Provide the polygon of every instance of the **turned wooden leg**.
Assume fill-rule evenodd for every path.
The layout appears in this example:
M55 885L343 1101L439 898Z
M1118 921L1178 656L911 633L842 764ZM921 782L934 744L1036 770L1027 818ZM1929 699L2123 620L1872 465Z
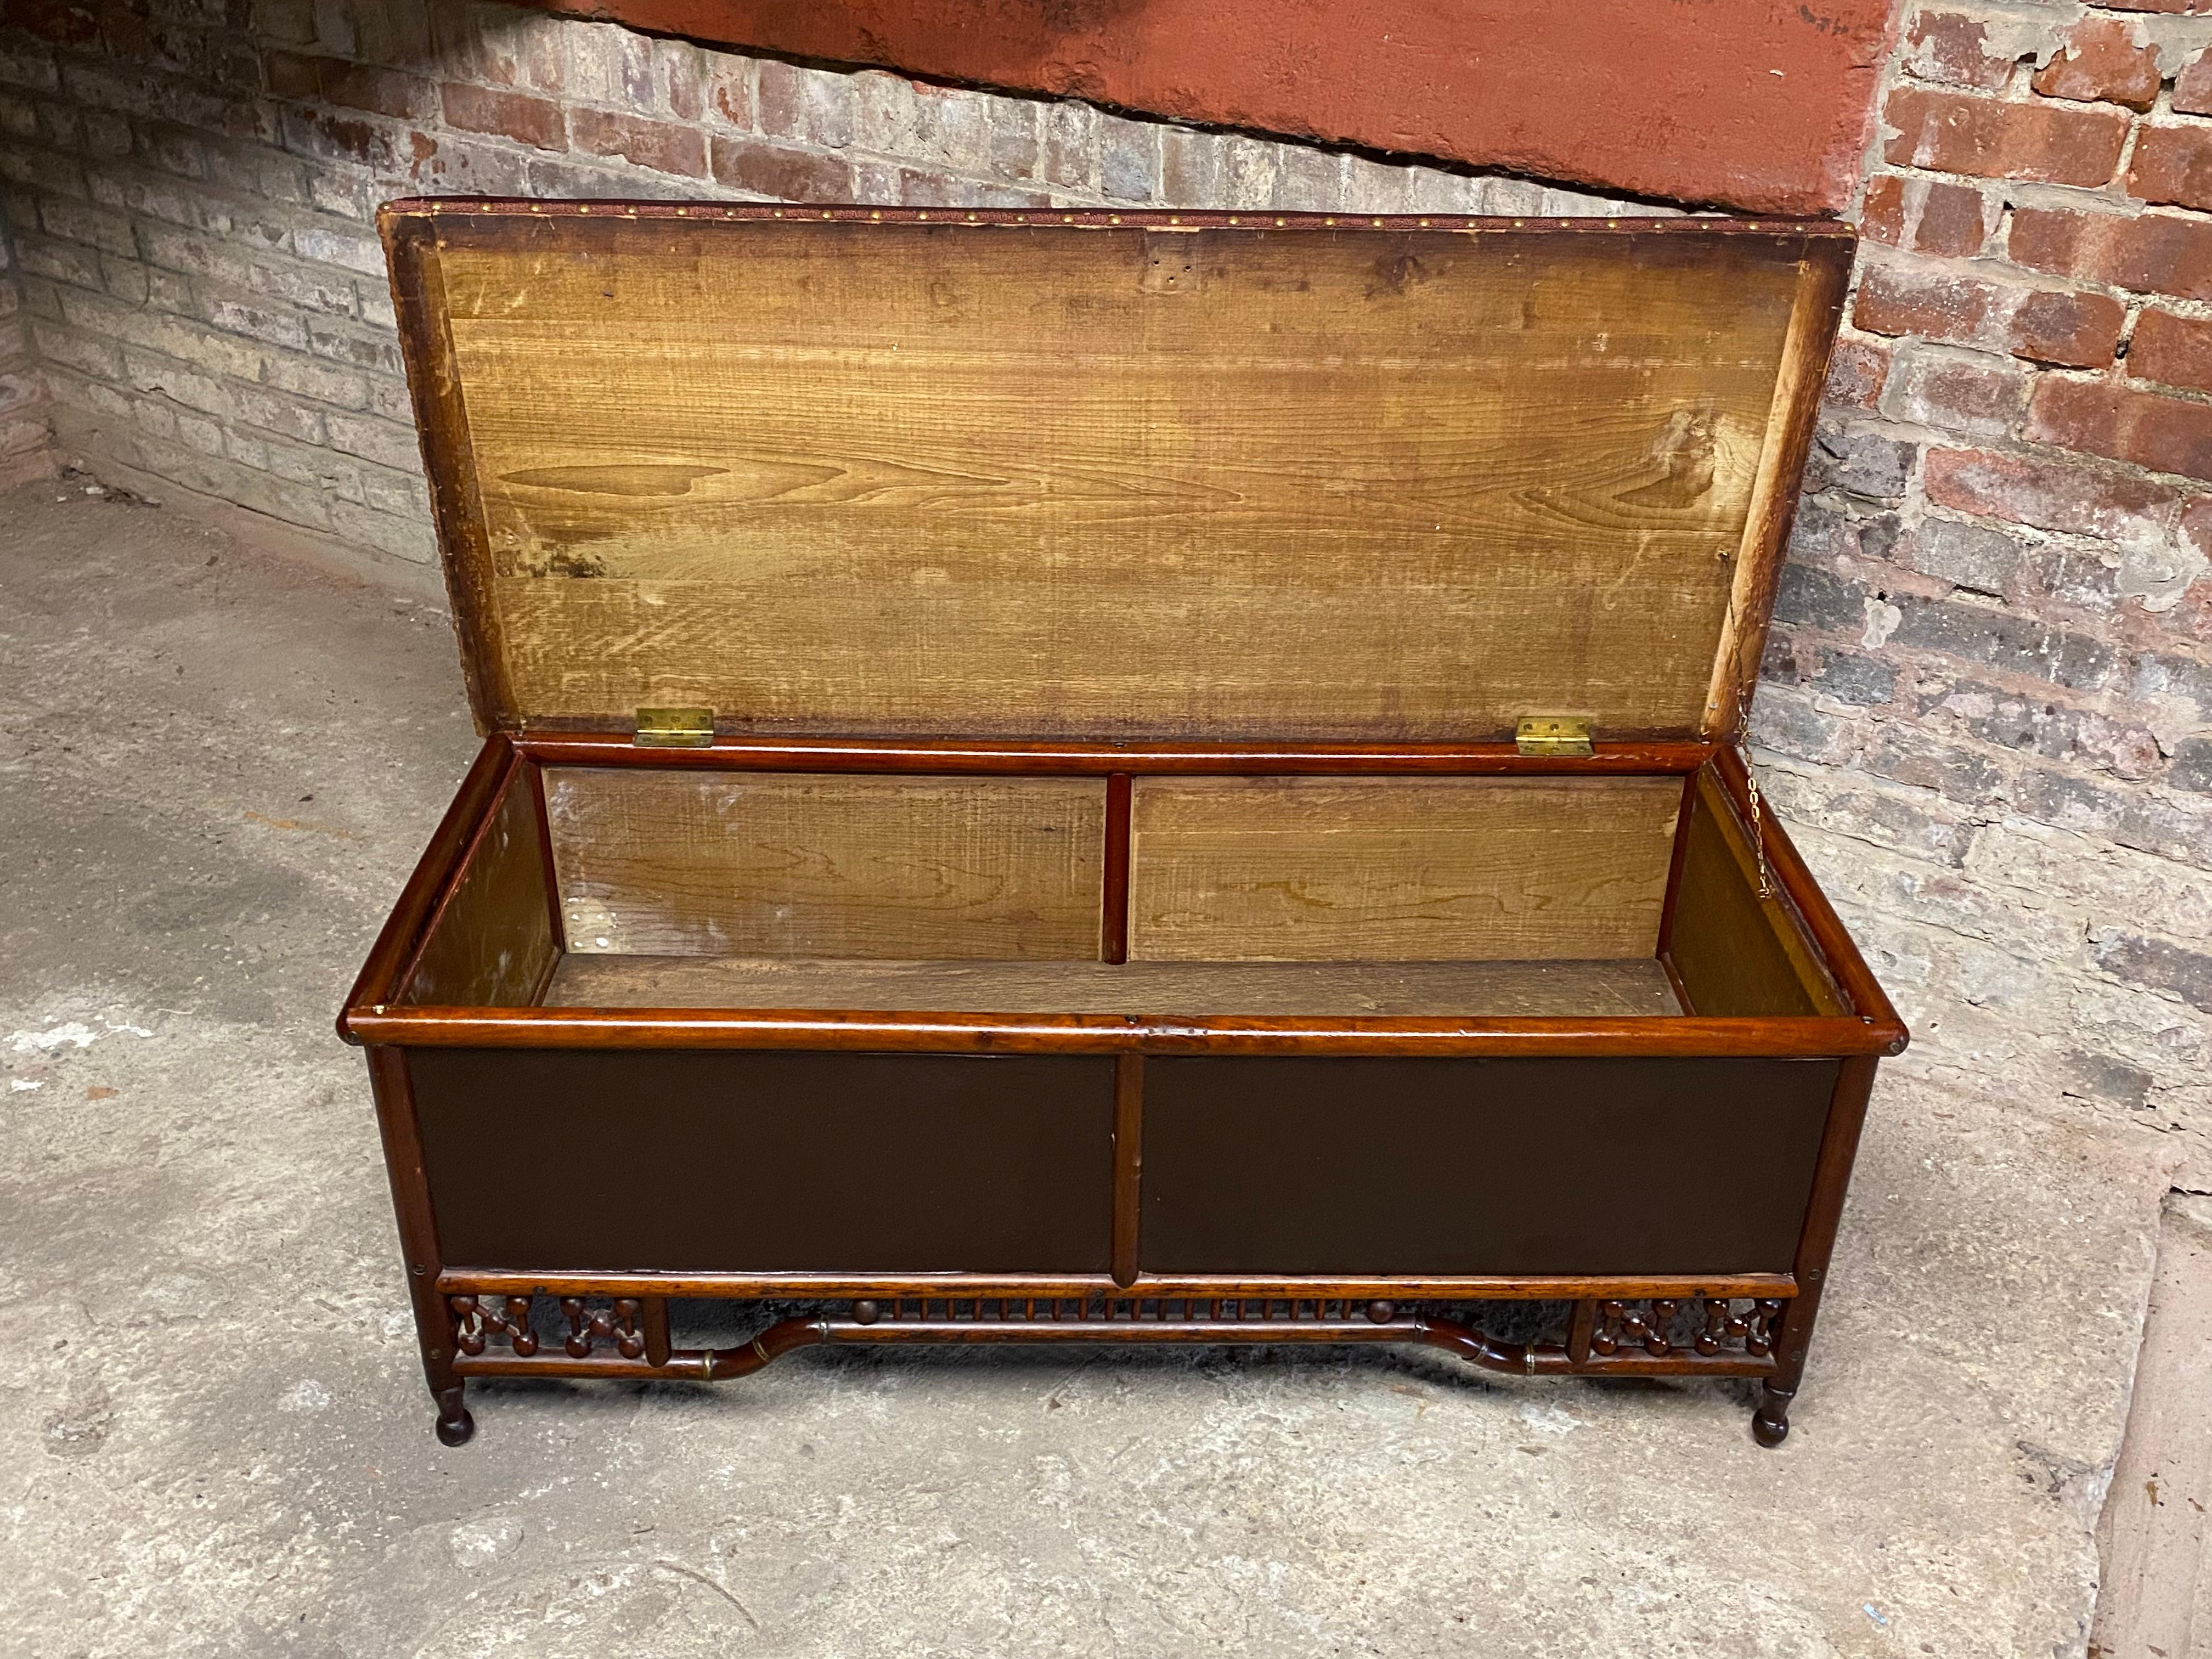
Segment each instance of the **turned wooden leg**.
M1762 1382L1759 1403L1753 1416L1753 1433L1759 1444L1771 1449L1782 1444L1789 1431L1788 1413L1803 1375L1812 1334L1824 1291L1850 1174L1871 1091L1876 1061L1871 1055L1842 1060L1817 1163L1813 1194L1794 1266L1797 1294L1786 1302L1774 1338L1775 1371Z
M457 1447L467 1443L473 1435L475 1426L472 1416L465 1405L465 1382L458 1381L436 1393L440 1412L435 1425L436 1437L446 1446Z
M1762 1382L1759 1401L1752 1422L1753 1437L1760 1446L1771 1449L1780 1446L1789 1433L1788 1410L1796 1392L1795 1387L1782 1388L1771 1382Z

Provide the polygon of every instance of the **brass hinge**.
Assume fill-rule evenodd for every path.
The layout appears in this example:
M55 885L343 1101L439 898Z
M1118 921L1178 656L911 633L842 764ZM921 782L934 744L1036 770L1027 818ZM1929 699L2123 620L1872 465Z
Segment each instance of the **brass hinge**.
M1592 722L1587 718L1559 716L1523 716L1517 722L1516 736L1516 749L1522 756L1589 757L1593 752Z
M703 708L640 708L636 712L635 747L703 747L711 745L714 733L714 711Z

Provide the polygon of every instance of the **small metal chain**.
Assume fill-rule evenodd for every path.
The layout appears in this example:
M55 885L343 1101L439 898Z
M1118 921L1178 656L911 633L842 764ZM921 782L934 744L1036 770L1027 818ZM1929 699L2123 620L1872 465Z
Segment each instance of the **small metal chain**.
M1759 898L1763 901L1773 899L1775 891L1764 843L1763 828L1764 814L1763 799L1749 754L1749 714L1753 693L1758 682L1755 667L1739 692L1734 744L1745 772Z

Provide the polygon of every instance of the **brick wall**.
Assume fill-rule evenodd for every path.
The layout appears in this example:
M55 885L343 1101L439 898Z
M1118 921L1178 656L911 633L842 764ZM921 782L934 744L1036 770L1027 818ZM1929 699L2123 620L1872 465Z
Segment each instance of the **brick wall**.
M1919 1034L1911 1064L2045 1106L2100 1110L2172 1136L2187 1182L2212 1186L2212 18L2178 15L2191 0L2140 0L2137 7L1919 5L1905 20L1859 216L1867 242L1782 595L1757 726L1769 797L1790 819Z
M3 224L0 222L0 490L52 473L58 461L45 383L22 317L21 289L15 276L14 253Z
M1869 236L1784 591L1754 735L1766 785L1919 1030L1905 1065L2052 1110L2111 1115L2171 1137L2185 1182L2212 1188L2212 18L2019 0L1982 13L1928 5L1903 20L1862 207ZM152 0L142 9L9 0L0 11L0 197L20 259L24 313L66 437L161 478L413 562L434 556L370 214L402 191L825 198L932 205L1103 204L1563 214L1623 210L1601 198L1024 100L760 61L532 11L398 0Z

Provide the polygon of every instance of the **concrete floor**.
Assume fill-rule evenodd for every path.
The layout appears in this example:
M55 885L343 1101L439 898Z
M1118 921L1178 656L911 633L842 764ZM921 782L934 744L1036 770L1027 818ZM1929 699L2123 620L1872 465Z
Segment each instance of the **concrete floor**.
M1514 1381L1415 1352L803 1352L731 1386L476 1386L476 1443L441 1449L418 1370L362 1063L330 1030L339 997L475 748L443 616L258 553L171 511L44 484L0 499L0 828L7 850L0 1017L0 1654L685 1656L1313 1655L2070 1655L2084 1649L2098 1570L2092 1533L2124 1418L2166 1180L2145 1147L1893 1079L1880 1088L1794 1437L1778 1453L1753 1446L1744 1395L1729 1385ZM1558 1171L1595 1195L1603 1170Z

